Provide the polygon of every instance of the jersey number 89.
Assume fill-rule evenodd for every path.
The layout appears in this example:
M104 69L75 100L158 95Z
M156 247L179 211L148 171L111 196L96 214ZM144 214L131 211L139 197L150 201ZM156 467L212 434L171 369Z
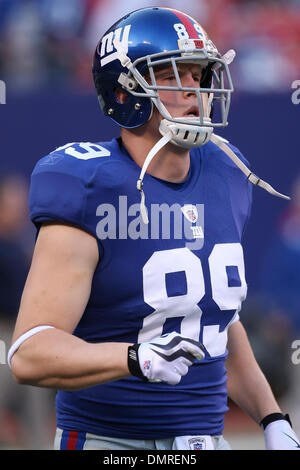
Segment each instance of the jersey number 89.
M201 260L191 251L187 247L154 252L143 268L143 279L144 301L156 310L144 318L143 326L139 333L138 338L139 343L149 341L155 337L162 335L164 324L167 318L182 317L180 334L198 341L200 340L202 310L198 305L205 294L205 284ZM221 311L228 310L234 310L239 311L247 290L244 268L243 251L239 243L215 244L208 259L212 294L213 299ZM226 350L228 325L221 333L219 325L203 325L203 337L202 342L211 357L222 355ZM185 295L169 297L166 288L166 274L184 270L186 278L187 290ZM227 266L235 266L238 270L241 285L233 287L228 285Z

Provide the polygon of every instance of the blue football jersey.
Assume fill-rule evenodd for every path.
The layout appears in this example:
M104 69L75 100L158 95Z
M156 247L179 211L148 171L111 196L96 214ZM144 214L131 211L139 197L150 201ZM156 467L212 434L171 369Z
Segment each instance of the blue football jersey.
M140 214L140 195L136 185L141 170L123 146L120 139L102 143L71 143L57 149L39 161L32 174L30 194L30 212L32 221L38 226L46 221L60 221L79 227L94 236L98 243L100 260L94 274L90 298L80 321L73 334L89 342L144 342L166 333L175 331L201 342L205 349L205 359L192 365L179 384L147 383L133 376L76 391L58 391L56 402L58 426L65 430L75 430L114 437L140 439L156 439L182 435L208 434L217 435L222 433L227 404L226 350L228 326L237 320L247 289L241 240L251 207L251 185L245 176L212 141L190 152L191 162L189 175L183 183L170 183L145 173L144 182L145 201L150 224L143 223ZM241 159L247 163L238 150L232 147Z

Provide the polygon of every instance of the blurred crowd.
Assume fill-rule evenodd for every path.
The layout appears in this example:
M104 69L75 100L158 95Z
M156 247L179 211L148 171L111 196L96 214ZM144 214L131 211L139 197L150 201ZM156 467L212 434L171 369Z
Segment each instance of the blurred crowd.
M6 81L11 88L26 90L44 86L78 88L89 91L92 87L91 72L92 55L96 44L105 31L117 20L132 10L147 6L156 6L160 3L156 0L129 0L125 2L121 0L0 0L0 78ZM195 18L204 26L222 54L232 47L238 54L233 68L235 89L242 90L264 92L285 91L290 88L291 82L300 76L300 0L190 0L183 5L181 0L165 0L161 5L185 11Z
M0 336L2 344L5 344L5 356L9 349L21 297L29 268L33 248L34 238L33 228L28 219L28 183L22 175L15 173L6 173L0 172ZM24 447L32 445L42 448L49 438L49 428L52 422L53 411L53 403L49 399L50 391L43 392L32 387L17 386L6 363L1 362L0 367L0 446L17 446Z

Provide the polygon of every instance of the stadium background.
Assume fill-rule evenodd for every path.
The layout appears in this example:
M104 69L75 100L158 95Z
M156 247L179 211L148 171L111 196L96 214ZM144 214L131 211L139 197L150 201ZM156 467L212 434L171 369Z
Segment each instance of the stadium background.
M300 338L300 181L299 152L300 116L300 95L294 87L300 86L300 0L187 0L183 10L195 17L207 30L220 51L224 53L230 48L236 49L237 57L231 68L235 88L229 118L229 126L220 133L240 149L251 163L252 170L280 191L293 197L291 203L274 197L255 187L252 216L245 234L245 258L248 287L248 294L241 315L258 360L283 408L292 416L295 428L300 435L300 366L292 362L292 343ZM68 142L81 141L99 142L118 135L118 128L102 115L94 92L91 74L91 58L98 39L113 22L128 12L143 6L158 6L157 1L117 0L0 0L0 79L6 83L6 104L0 105L1 138L0 171L0 338L2 349L8 348L23 285L34 243L34 230L27 218L27 192L31 172L37 160L55 148ZM0 448L25 448L38 449L51 447L55 424L53 391L15 385L2 355L0 366ZM260 429L231 403L226 420L225 434L233 448L264 448ZM163 1L163 6L183 9L181 0Z

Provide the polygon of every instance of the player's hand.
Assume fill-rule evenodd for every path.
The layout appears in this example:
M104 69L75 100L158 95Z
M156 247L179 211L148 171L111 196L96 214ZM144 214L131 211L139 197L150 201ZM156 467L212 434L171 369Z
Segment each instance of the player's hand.
M133 345L128 348L128 366L131 374L150 382L164 382L174 385L179 383L182 376L186 375L190 366L192 365L195 359L202 360L205 355L203 346L197 341L185 337L175 332L173 332L151 340L153 341Z
M291 427L291 423L288 415L282 416L282 418L279 416L270 422L267 418L268 416L264 419L269 423L263 426L264 430L265 444L267 450L300 450L300 442L297 436ZM271 417L273 415L268 415Z

